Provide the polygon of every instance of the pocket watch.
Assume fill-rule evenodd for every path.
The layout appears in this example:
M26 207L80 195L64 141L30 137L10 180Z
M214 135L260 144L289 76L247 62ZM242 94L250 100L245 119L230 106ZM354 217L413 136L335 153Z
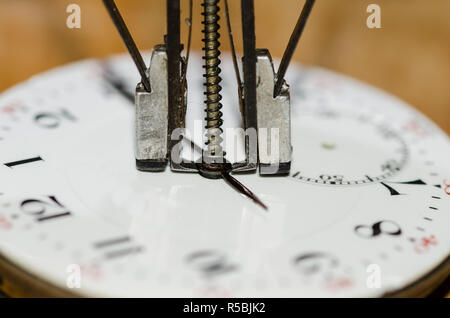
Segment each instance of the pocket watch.
M92 59L73 63L38 75L0 94L0 269L3 290L12 295L148 297L367 297L424 295L449 275L450 225L450 145L448 136L426 117L396 97L354 79L317 67L291 64L286 74L275 73L269 51L254 49L252 1L242 0L244 35L244 65L242 81L234 54L219 54L217 10L222 2L205 0L204 4L205 52L193 52L188 59L180 56L178 1L168 1L169 32L165 43L144 54L142 60L152 61L139 75L134 68L141 63L122 54L105 60ZM120 31L125 31L113 1L105 1ZM296 29L300 34L313 3L308 0ZM277 158L270 157L273 141L278 140ZM242 128L257 128L254 140ZM181 135L172 139L175 128L181 128ZM295 49L297 34L295 30L291 39ZM264 132L259 128L270 128L278 133Z

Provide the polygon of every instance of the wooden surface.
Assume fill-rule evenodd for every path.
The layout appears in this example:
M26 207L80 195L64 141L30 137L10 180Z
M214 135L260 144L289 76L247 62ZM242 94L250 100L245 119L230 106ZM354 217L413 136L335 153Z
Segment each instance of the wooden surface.
M448 16L450 9L450 0L425 0L317 0L301 43L294 58L302 63L318 65L361 79L396 95L415 106L439 124L446 132L450 134L450 20ZM0 91L39 72L72 61L95 56L103 56L125 50L100 0L0 0ZM255 0L256 16L257 46L269 48L273 56L281 56L295 22L303 4L302 0ZM116 0L140 48L147 49L162 41L165 30L165 0ZM82 11L82 29L67 29L66 24L66 6L71 3L79 4ZM368 29L365 24L367 16L366 8L369 3L378 3L381 7L382 29ZM240 49L240 0L229 0L235 36ZM193 48L201 48L200 1L194 0L195 6ZM227 36L222 36L222 50L228 50L229 46ZM188 0L182 0L183 18L187 16ZM185 26L182 34L186 39Z
M398 96L428 115L446 131L450 134L450 18L450 0L346 0L317 0L300 45L294 57L298 62L322 66L363 80ZM45 70L73 61L91 57L100 57L125 50L100 0L0 0L0 91ZM257 46L269 48L273 56L281 56L304 1L292 0L255 0L256 18ZM162 42L165 29L165 0L116 0L137 42L143 50ZM71 3L79 4L82 11L82 29L70 29L66 27L66 7ZM366 8L371 2L381 5L382 29L367 29L366 24ZM238 47L241 48L239 0L230 0L232 23ZM200 1L195 0L193 49L201 48ZM228 37L222 36L222 47L224 51L229 49ZM188 0L182 0L183 18L187 16ZM186 26L182 35L186 39Z

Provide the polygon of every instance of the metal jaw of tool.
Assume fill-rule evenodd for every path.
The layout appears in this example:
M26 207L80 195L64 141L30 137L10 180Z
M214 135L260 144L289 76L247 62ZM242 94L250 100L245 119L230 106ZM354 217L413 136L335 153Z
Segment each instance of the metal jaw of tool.
M137 84L135 95L136 110L135 119L135 146L136 166L138 170L156 172L165 170L170 158L172 170L180 171L188 167L179 168L176 160L171 160L170 147L171 136L175 129L169 130L169 121L171 117L169 110L168 62L166 45L161 45L154 46L151 59L150 66L146 72L151 86L151 90L147 91L142 83ZM183 100L185 106L188 98L185 90ZM184 128L182 124L174 128ZM183 64L184 60L180 58L180 63ZM174 146L171 150L175 151Z
M256 111L258 130L258 151L259 173L263 175L284 174L288 174L290 170L292 150L291 141L291 125L290 102L290 95L289 88L285 82L279 95L273 96L276 77L271 57L269 51L265 49L258 49L257 54L256 72L257 78L257 86L256 90L257 96L257 113Z
M291 157L290 110L289 88L285 85L280 95L273 97L273 93L275 82L275 74L269 50L259 49L256 53L256 74L258 81L256 88L256 113L245 114L252 117L252 121L257 123L258 131L256 135L251 136L251 129L246 135L245 151L246 155L246 161L232 164L232 171L254 171L258 165L260 174L284 174L289 173ZM172 171L198 171L195 163L177 161L182 150L180 139L173 147L171 155L168 136L176 138L169 129L169 124L168 89L167 54L165 45L157 45L153 51L150 66L147 72L152 89L148 93L140 82L136 87L136 165L139 170L148 171L163 171L169 161ZM174 128L184 128L180 126Z
M166 51L164 46L156 46L153 51L151 62L151 66L147 72L151 86L151 92L147 91L142 83L137 84L135 97L136 105L135 123L136 133L136 149L135 153L137 169L145 171L159 171L164 170L167 164L168 156L168 118L169 114L168 109L168 95L167 56Z
M181 172L199 172L208 177L213 177L223 170L238 172L255 172L259 165L259 173L263 175L289 174L291 158L290 109L289 87L284 85L281 93L274 97L276 75L269 52L265 49L255 49L254 18L252 3L244 0L242 5L243 23L244 47L243 69L244 73L242 104L244 109L243 120L245 131L245 161L231 164L225 161L219 163L220 156L209 156L211 162L202 164L180 160L182 145L179 132L184 128L186 97L186 91L183 92L181 82L184 77L183 59L180 55L179 24L179 7L173 6L168 10L169 27L165 45L159 45L154 48L149 68L147 72L151 88L150 92L146 91L142 84L138 84L136 91L136 162L138 170L149 171L163 171L169 161L171 170ZM174 23L178 23L178 27Z

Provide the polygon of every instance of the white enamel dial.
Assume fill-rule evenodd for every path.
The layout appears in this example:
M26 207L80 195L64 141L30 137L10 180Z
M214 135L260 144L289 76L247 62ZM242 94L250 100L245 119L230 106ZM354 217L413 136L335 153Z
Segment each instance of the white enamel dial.
M291 89L293 161L290 176L265 178L255 174L235 176L259 196L270 209L265 211L226 185L223 180L209 180L195 174L139 172L135 168L133 139L134 107L127 95L132 94L138 78L130 58L120 56L105 63L93 60L73 64L37 76L5 92L0 98L0 250L2 258L38 279L66 292L89 296L152 296L221 297L380 296L406 288L431 273L447 271L450 246L450 145L448 136L422 115L394 97L343 76L318 68L293 66L287 79ZM201 59L194 55L189 66L188 127L194 127L194 120L203 118ZM231 60L226 57L222 64L225 126L238 127L240 121ZM69 289L66 284L72 263L81 267L81 289ZM373 288L367 282L373 268L380 269L380 288ZM117 81L115 86L107 78Z

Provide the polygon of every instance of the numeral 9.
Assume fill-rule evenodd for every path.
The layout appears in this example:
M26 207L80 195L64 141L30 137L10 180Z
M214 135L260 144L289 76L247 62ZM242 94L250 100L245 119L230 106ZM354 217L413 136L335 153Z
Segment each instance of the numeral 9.
M236 269L236 266L228 261L225 256L220 253L212 251L201 251L190 254L187 258L187 263L195 269L199 271L204 275L209 277L227 273Z

